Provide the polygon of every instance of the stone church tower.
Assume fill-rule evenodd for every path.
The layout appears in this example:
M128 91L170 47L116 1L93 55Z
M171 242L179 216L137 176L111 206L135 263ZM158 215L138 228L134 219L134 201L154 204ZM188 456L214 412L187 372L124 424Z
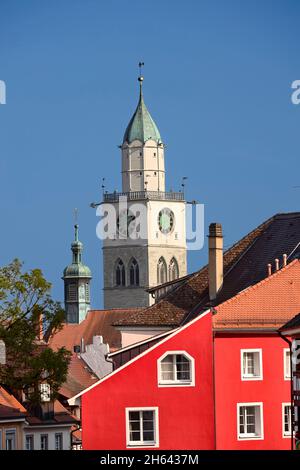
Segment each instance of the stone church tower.
M66 321L69 323L79 323L84 320L90 307L90 282L92 277L90 269L82 263L82 257L83 245L78 238L78 225L74 225L75 231L75 240L71 243L72 257L72 263L64 269L63 275L64 287L64 293L66 317Z
M186 247L185 201L183 192L165 192L165 181L164 146L159 131L144 102L142 86L144 77L139 76L140 92L138 105L126 129L121 147L122 157L122 193L105 193L103 203L114 205L116 216L116 232L114 238L103 240L104 298L104 309L148 306L153 303L153 299L146 290L151 287L173 280L187 274ZM120 197L127 199L127 206L124 210L120 204ZM133 232L143 232L143 236L139 238L131 237ZM136 217L143 212L143 218Z

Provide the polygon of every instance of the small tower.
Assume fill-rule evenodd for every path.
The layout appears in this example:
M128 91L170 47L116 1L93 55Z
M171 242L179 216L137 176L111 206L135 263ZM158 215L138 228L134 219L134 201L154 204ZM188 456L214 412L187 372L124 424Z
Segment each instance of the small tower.
M64 285L64 296L66 316L66 321L69 323L79 323L84 320L90 307L90 282L92 277L90 269L82 263L82 257L83 245L78 238L78 225L74 225L75 231L75 239L71 246L71 248L73 255L72 263L64 269L63 275Z

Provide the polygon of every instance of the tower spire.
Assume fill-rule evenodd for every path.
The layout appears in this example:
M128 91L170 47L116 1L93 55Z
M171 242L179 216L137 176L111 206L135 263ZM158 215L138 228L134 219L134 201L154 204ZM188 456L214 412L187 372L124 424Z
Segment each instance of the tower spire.
M142 75L142 67L144 66L144 62L139 62L138 67L139 65L139 75L138 80L140 84L140 100L142 97L142 86L144 78Z

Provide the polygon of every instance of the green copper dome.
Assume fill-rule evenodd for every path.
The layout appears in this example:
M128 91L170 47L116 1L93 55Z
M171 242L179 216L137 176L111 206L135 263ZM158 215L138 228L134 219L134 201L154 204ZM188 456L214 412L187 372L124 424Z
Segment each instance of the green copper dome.
M79 264L72 263L71 265L67 266L64 270L63 274L64 278L69 277L74 277L91 278L91 271L88 267L81 263Z
M128 125L123 138L123 143L127 142L129 145L133 140L138 140L144 143L148 140L153 140L160 144L161 138L159 131L146 106L144 102L142 91L142 83L143 77L139 77L140 85L140 95L138 105L135 112Z
M78 239L78 225L75 225L75 240L71 243L71 248L73 255L73 259L71 264L65 268L63 274L63 278L74 277L91 278L91 271L88 266L85 266L82 262L82 257L83 245Z

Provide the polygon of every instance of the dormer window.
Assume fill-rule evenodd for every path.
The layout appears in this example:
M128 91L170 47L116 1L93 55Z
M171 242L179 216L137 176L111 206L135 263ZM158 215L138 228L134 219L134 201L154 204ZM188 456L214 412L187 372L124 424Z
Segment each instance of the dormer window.
M46 383L43 383L39 385L40 394L41 402L49 402L50 400L50 393L51 391L50 384Z
M158 382L159 386L175 386L179 385L192 386L194 385L194 360L187 352L183 351L169 351L164 354L158 361Z

